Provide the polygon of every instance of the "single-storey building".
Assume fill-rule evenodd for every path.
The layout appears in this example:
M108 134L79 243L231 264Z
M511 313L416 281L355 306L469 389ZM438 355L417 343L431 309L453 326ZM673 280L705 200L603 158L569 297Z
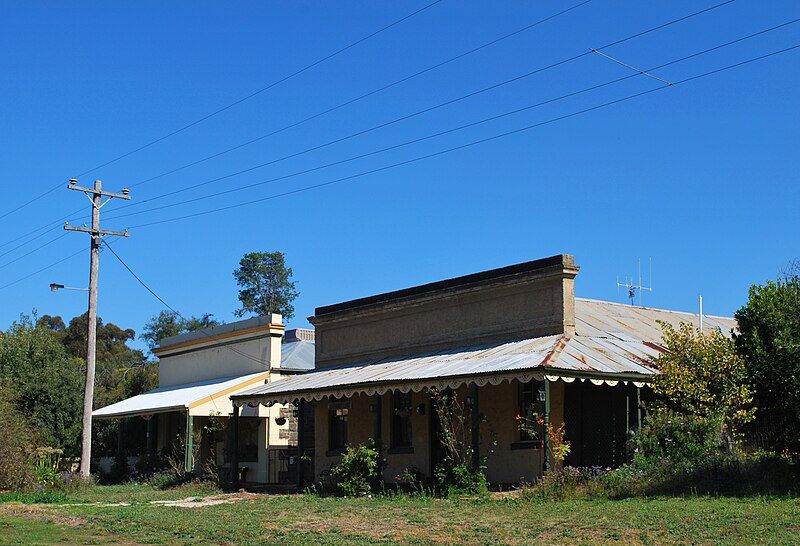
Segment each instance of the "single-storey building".
M181 461L183 468L202 472L210 467L217 471L228 472L235 457L230 435L231 395L264 384L307 372L314 368L314 330L297 329L286 331L280 315L273 314L222 325L163 339L152 352L159 358L159 387L153 390L93 411L93 418L140 419L147 419L147 440L139 452ZM238 419L236 462L241 480L253 483L295 483L297 471L297 421L295 407L278 406L246 408Z
M234 415L293 404L299 408L301 432L299 450L313 460L313 475L300 476L304 482L321 479L339 461L347 445L361 444L373 438L382 446L386 463L382 478L390 483L407 470L429 477L444 456L432 393L452 392L465 406L473 464L483 463L488 480L495 483L532 482L548 464L546 435L535 438L519 428L518 417L536 415L557 426L563 424L572 448L565 464L615 466L625 462L627 434L641 423L641 392L657 372L649 363L662 352L660 323L698 322L693 314L574 297L574 281L580 269L569 254L551 257L318 308L310 321L315 327L315 370L233 393ZM736 326L732 318L704 316L705 330L720 328L727 333Z

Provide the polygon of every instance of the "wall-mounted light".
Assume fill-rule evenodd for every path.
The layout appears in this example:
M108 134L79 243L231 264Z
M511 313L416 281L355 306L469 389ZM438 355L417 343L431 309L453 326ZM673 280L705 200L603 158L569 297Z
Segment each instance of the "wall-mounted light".
M277 426L282 426L286 424L286 418L283 416L279 416L275 417L275 422Z
M420 404L416 406L416 411L417 415L425 415L426 411L426 409L425 404Z

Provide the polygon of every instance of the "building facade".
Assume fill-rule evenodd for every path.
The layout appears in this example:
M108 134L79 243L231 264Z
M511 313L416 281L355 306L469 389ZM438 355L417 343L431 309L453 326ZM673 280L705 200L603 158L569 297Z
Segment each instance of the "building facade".
M312 372L233 394L232 403L243 410L282 404L313 409L313 423L300 422L315 433L298 448L313 457L313 475L302 477L307 481L324 479L347 446L374 440L380 444L385 462L382 479L389 483L410 472L429 478L445 459L439 415L442 396L451 402L448 411L460 412L459 432L469 464L483 467L490 482L507 484L533 481L553 462L544 425L564 426L572 450L565 464L616 466L627 460L626 444L629 432L641 423L641 392L656 372L650 361L662 352L660 323L696 322L696 315L574 298L574 283L580 269L569 254L557 256L323 307L309 318L316 330L316 369ZM705 316L705 327L729 331L736 326L732 319ZM520 427L520 420L543 423L538 433Z
M311 370L314 365L314 336L311 330L285 330L280 314L271 314L163 339L153 352L159 359L159 388L94 411L94 418L129 420L144 418L147 422L147 442L128 460L134 465L139 455L147 453L155 459L182 461L183 468L199 473L210 471L229 473L234 458L239 470L238 477L243 481L253 483L294 483L296 472L297 421L294 408L280 405L244 409L239 416L235 458L232 440L230 415L233 411L230 395ZM109 459L99 462L108 467Z

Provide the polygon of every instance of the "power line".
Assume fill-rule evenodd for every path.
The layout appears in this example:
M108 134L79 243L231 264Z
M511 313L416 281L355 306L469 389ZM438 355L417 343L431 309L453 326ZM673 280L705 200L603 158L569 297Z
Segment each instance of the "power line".
M591 54L591 50L581 53L509 79L427 108L412 113L324 144L312 147L289 156L258 165L179 190L159 197L167 196L238 175L293 157L331 145L432 111L509 84L578 59ZM598 47L602 49L608 48L656 31L722 7L736 0L727 0L722 2L636 33ZM127 206L138 206L157 198L149 198L133 203ZM59 223L81 211L79 210L53 223ZM33 233L54 225L51 223L34 230ZM5 246L8 242L0 245L0 247ZM124 206L116 210L128 208ZM570 9L583 5L579 4ZM560 12L553 16L559 16ZM133 185L144 183L140 182Z
M0 243L0 248L4 247L19 241L20 239L37 233L44 230L52 231L54 228L59 226L69 219L83 210L83 208L79 208L64 216L57 220L52 221L42 225L22 235L18 236L3 243ZM30 239L33 240L39 237L39 236Z
M15 251L28 245L32 242L43 237L49 233L55 231L55 227L54 227L46 231L21 243L14 247L0 254L0 258L14 252ZM23 237L18 238L10 241L11 242L16 242ZM22 236L24 237L28 235Z
M122 265L136 280L144 288L162 304L176 315L186 321L189 320L161 297L146 283L127 264L104 239L103 243L111 252ZM248 354L233 347L225 345L224 347L239 355L249 359L260 364L264 364L263 360ZM202 330L198 330L199 333L208 337L211 335Z
M0 264L0 269L3 269L16 262L38 251L63 238L67 234L63 234L31 250L26 253L19 256L1 265Z
M251 139L229 148L190 162L181 166L161 173L135 183L131 187L137 186L172 174L226 154L301 125L307 122L323 116L406 82L458 60L524 32L585 5L593 0L586 0L580 3L541 19L509 33L482 44L467 51L399 79L307 117Z
M529 130L623 102L667 88L674 87L665 85L617 99L521 128L478 140L458 146L356 174L273 195L258 199L181 216L136 225L131 227L147 227L186 219L242 207L339 183L438 156ZM800 48L799 44L788 47L686 78L672 83L676 86L762 60ZM0 290L13 285L54 266L76 255L76 253L5 285L0 286ZM677 61L673 61L666 64L672 64ZM686 58L698 55L694 54Z
M331 185L410 164L456 151L523 132L627 101L636 98L735 68L799 48L800 44L789 47L710 71L706 72L675 82L671 85L664 85L577 111L513 130L502 133L436 152L344 177L253 200L172 218L164 219L132 226L129 228L147 227L196 217L246 206Z
M64 262L88 250L87 248L83 248L68 256L50 264L34 272L24 276L4 285L0 286L0 290L6 289L32 277L51 268Z
M550 99L485 118L469 123L413 139L397 144L288 174L194 198L133 212L112 216L109 218L122 218L184 205L249 189L270 183L291 178L360 159L434 138L516 114L535 108L637 77L638 72L568 93ZM682 57L647 69L647 72L658 70L744 41L787 26L800 22L800 17L796 19L776 25ZM144 201L152 201L187 191L186 187ZM191 189L209 184L211 180L190 186ZM126 208L122 206L119 210Z
M327 55L271 83L200 118L132 150L80 173L79 177L141 151L167 139L203 122L285 82L307 71L360 44L434 6L444 0L435 0L409 14Z
M52 193L61 187L61 183L49 189L43 193L20 205L0 215L0 220L12 214L33 203L43 198Z
M591 54L591 49L586 51L514 77L437 104L387 121L379 124L309 148L278 158L199 183L119 207L115 210L120 210L133 206L139 206L145 203L187 191L271 165L321 149L398 123L498 88L567 63ZM726 5L736 0L728 0L719 4L692 13L606 44L595 49L605 49L661 29ZM163 174L135 184L136 185L158 178Z
M149 142L114 158L93 167L77 175L78 177L83 176L98 169L109 165L172 137L269 90L311 69L399 24L432 7L444 0L434 0L434 1L391 23L297 70L261 88L200 118ZM55 191L61 187L61 182L38 196L0 215L0 219L20 210Z

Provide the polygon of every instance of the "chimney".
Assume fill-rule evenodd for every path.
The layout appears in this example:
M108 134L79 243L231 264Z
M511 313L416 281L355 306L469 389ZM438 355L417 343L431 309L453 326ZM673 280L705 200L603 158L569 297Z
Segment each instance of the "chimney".
M268 360L270 369L280 369L281 361L281 348L285 327L282 321L282 316L276 313L272 313L266 316L269 320L268 329L269 336L268 339Z
M292 343L300 341L315 341L315 331L311 329L297 328L296 329L286 330L284 337L284 343Z

